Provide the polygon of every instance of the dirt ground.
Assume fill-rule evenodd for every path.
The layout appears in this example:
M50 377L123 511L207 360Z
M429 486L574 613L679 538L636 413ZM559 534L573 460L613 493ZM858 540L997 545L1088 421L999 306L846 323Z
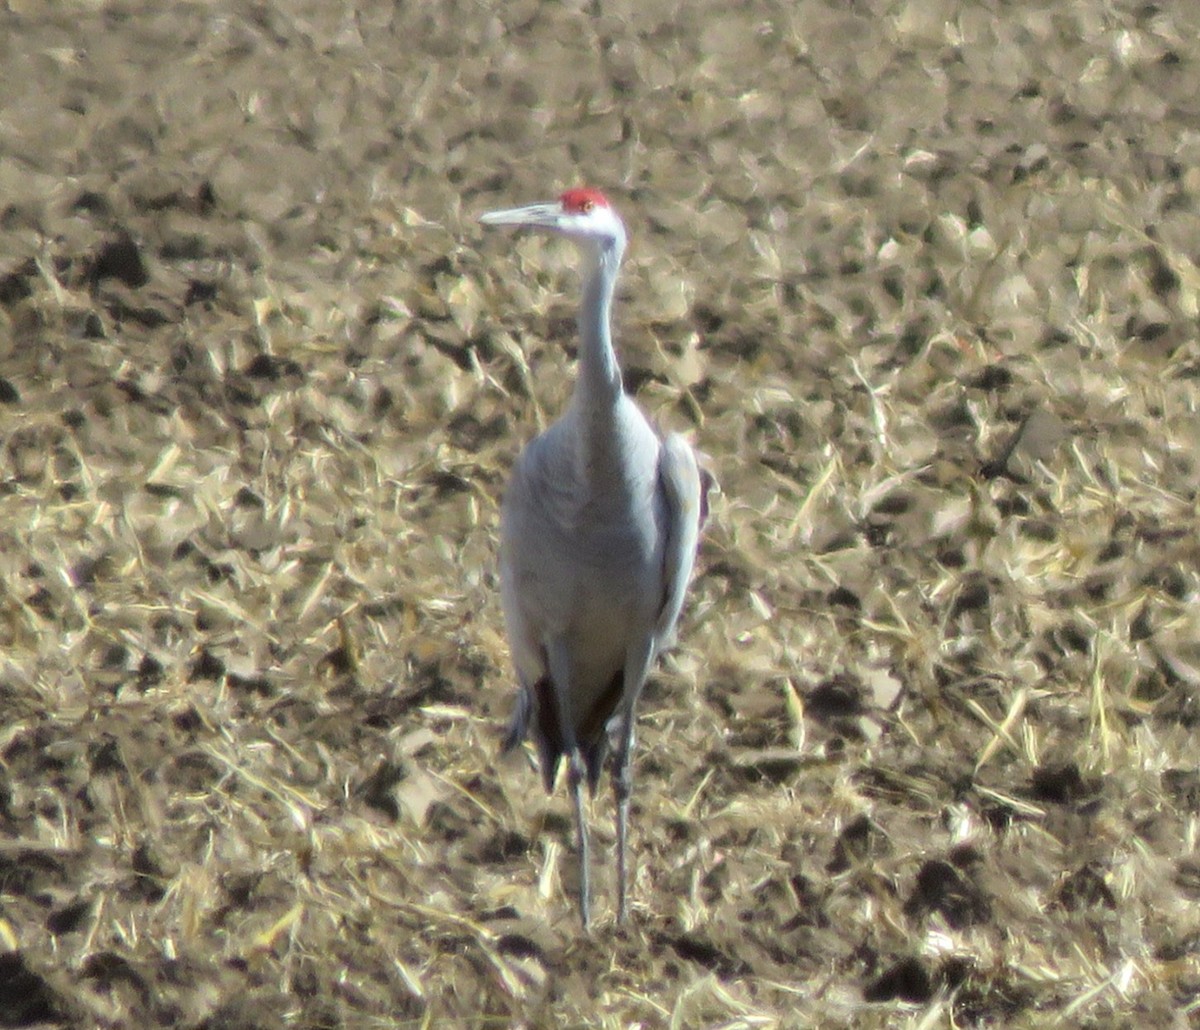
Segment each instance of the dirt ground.
M533 2L6 0L0 22L0 1026L206 1028L461 1026L749 1027L1200 1026L1200 631L1197 482L1200 273L1200 7L1189 3L819 0ZM544 199L583 181L607 190L632 234L616 315L626 382L661 423L690 432L721 483L678 647L650 682L639 726L632 922L614 926L611 795L595 798L597 929L579 935L569 805L544 795L527 753L500 760L496 745L514 693L495 588L497 505L517 448L558 412L571 387L576 281L568 246L476 227L481 210Z

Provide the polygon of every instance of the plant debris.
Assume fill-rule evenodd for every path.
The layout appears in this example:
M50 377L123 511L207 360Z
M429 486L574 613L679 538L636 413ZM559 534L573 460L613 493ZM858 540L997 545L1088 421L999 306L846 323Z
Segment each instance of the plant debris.
M1187 4L744 3L514 4L296 1L84 4L12 0L5 9L0 232L0 1017L3 1026L789 1026L1186 1025L1197 1016L1196 726L1200 724L1200 573L1197 569L1200 137L1195 130L1200 18ZM719 482L677 648L648 683L638 723L630 924L612 923L611 795L594 799L596 930L578 935L569 800L543 794L527 753L497 753L515 691L495 583L498 504L517 450L565 405L573 383L575 276L555 241L479 232L481 210L552 197L582 181L607 190L633 240L616 311L618 352L641 404L665 426L690 432Z

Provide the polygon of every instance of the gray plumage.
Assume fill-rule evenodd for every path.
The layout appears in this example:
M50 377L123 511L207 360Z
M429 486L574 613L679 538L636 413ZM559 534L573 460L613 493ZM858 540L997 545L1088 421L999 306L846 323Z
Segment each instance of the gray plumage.
M565 758L574 805L580 863L580 916L586 930L590 920L588 836L581 799L584 780L594 792L612 734L615 749L614 786L617 802L618 919L627 918L626 855L635 705L656 656L672 642L691 572L705 509L707 482L688 443L679 435L660 436L624 390L610 332L611 303L625 242L624 227L604 197L595 190L575 189L556 201L482 215L483 224L523 226L563 235L577 243L585 258L577 383L567 410L557 422L527 445L517 460L503 503L501 534L501 588L508 638L521 689L505 748L533 736L546 789L551 790L560 764Z

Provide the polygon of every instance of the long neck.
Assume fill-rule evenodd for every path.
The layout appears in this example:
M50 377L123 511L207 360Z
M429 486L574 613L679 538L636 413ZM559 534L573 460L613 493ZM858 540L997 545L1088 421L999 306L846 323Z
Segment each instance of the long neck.
M621 374L612 342L611 325L612 302L623 248L619 241L613 241L588 254L584 274L582 302L579 315L579 355L578 376L575 392L575 403L590 416L613 408L623 392Z
M582 304L579 317L579 357L577 379L572 405L579 435L577 439L582 472L589 489L612 501L637 488L646 466L643 452L648 434L638 433L637 419L631 420L611 333L611 308L624 241L618 240L588 255L589 261L585 268Z

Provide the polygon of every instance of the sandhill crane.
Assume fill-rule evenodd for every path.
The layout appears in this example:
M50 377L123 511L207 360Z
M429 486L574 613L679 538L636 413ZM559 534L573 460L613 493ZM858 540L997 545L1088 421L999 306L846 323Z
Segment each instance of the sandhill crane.
M577 382L564 416L528 444L518 458L502 504L500 574L503 606L512 657L521 688L505 745L507 751L532 734L547 792L552 791L560 761L565 757L574 809L580 870L579 916L586 931L590 922L589 849L582 794L584 779L594 794L612 731L616 806L619 922L627 918L627 838L636 704L653 661L672 641L691 574L711 481L682 435L659 435L624 389L612 340L609 314L627 233L603 193L588 187L565 191L557 201L485 213L479 220L487 226L517 226L563 236L576 244L584 257Z

